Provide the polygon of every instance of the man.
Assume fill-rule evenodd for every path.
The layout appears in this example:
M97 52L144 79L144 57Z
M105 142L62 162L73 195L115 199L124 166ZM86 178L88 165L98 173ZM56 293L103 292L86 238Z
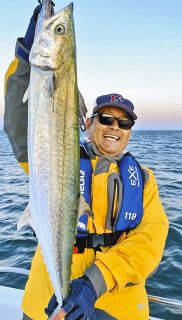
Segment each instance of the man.
M54 320L65 318L67 320L89 319L94 320L110 319L133 320L149 320L148 302L145 287L145 281L155 270L159 264L162 256L168 229L168 222L159 197L157 187L153 173L147 168L141 168L135 158L124 151L130 137L131 129L137 119L132 102L124 98L119 94L107 94L97 98L91 118L87 119L86 125L90 141L81 146L81 159L80 166L87 164L84 168L85 175L89 182L84 192L85 198L89 198L94 216L94 220L90 217L83 221L79 221L72 262L71 287L69 296L65 299L62 310L55 316ZM28 85L30 68L28 61L28 54L33 41L35 25L40 6L35 10L28 29L24 38L18 40L15 59L8 69L5 79L5 115L4 128L8 135L15 154L22 167L28 172L27 155L27 104L22 102L22 98ZM34 257L22 304L22 308L24 313L23 320L44 320L52 313L56 306L56 298L43 261L40 247L38 247ZM85 237L81 237L83 224L87 232Z

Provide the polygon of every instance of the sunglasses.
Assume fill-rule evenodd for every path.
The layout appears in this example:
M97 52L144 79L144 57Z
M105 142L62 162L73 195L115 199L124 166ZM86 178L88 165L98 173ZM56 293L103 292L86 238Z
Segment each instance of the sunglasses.
M130 119L125 119L116 117L112 115L104 113L96 113L91 116L91 118L98 116L99 123L103 125L108 125L108 126L113 124L115 120L116 120L120 129L128 130L129 129L133 126L135 122L134 120L129 118Z

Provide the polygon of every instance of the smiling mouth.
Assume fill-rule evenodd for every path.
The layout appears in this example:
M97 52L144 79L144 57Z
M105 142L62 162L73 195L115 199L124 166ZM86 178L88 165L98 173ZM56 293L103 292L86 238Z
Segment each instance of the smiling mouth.
M119 139L119 137L114 135L109 134L105 134L104 137L105 138L109 140L110 141L118 141Z

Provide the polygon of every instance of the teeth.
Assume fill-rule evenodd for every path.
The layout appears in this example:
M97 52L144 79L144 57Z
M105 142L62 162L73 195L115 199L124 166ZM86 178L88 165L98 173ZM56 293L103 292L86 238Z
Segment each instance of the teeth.
M110 138L113 140L114 138L115 141L119 139L120 138L114 135L105 134L107 135L103 135L105 136L103 137Z

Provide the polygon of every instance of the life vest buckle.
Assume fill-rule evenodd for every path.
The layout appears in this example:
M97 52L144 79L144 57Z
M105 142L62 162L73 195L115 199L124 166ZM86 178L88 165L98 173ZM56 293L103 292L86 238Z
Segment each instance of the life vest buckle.
M104 234L92 234L92 244L93 248L97 248L103 246L105 246L105 239Z

